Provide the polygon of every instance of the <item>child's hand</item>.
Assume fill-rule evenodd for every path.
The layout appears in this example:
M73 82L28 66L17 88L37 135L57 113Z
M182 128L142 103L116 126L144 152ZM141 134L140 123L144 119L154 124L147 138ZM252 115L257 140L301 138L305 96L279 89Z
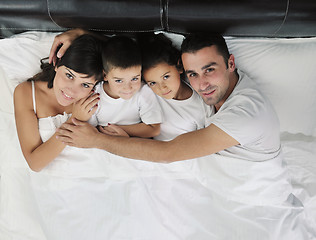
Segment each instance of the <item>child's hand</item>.
M98 126L98 130L103 133L114 136L118 136L129 137L129 136L123 129L116 125L110 124L107 126Z
M100 99L99 96L99 94L92 94L85 98L83 98L79 100L73 104L72 115L72 117L78 119L76 120L84 121L88 121L95 112L97 109L98 104L97 104Z

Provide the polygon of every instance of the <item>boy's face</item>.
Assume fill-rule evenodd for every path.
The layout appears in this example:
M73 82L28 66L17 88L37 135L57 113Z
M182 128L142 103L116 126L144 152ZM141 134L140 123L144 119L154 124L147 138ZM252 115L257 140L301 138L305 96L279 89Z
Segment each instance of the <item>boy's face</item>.
M106 75L105 79L108 83L108 87L104 90L108 93L107 94L114 98L121 98L127 100L131 98L134 94L138 92L141 86L141 66L135 66L128 68L124 69L120 68L112 68Z

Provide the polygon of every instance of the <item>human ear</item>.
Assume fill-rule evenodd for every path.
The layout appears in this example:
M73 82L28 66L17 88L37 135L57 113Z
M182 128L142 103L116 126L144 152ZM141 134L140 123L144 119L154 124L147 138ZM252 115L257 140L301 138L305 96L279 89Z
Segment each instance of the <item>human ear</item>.
M182 58L180 58L177 63L176 68L178 70L179 74L182 74L184 72L183 65L181 59Z
M232 54L230 54L230 56L228 60L228 67L231 72L233 72L234 71L236 66L235 67L235 62L234 55Z
M106 78L106 73L103 69L103 80L106 81L107 81Z

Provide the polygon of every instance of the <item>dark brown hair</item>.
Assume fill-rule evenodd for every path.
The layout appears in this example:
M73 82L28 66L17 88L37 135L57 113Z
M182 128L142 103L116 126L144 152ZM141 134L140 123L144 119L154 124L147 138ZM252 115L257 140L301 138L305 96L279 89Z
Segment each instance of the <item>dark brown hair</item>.
M87 77L95 76L97 82L102 81L103 79L103 69L101 51L101 43L95 38L89 34L85 34L75 39L71 45L66 51L64 55L57 62L56 67L65 66L73 70L78 73L85 74L87 75ZM55 67L47 62L48 57L41 60L41 67L40 65L42 71L32 77L27 81L44 81L48 83L48 88L52 88L55 75Z

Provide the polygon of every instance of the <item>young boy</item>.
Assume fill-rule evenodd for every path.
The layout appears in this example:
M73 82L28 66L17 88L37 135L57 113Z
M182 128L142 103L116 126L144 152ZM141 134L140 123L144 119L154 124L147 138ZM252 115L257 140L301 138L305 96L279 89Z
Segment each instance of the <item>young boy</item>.
M133 39L122 36L114 36L105 43L102 52L103 65L105 75L104 82L100 84L96 87L95 92L99 94L100 99L96 113L90 118L89 123L95 126L98 125L102 126L99 130L108 133L112 131L109 125L113 124L118 125L122 129L130 136L149 138L159 135L160 131L160 124L162 121L162 112L156 96L150 88L146 85L142 85L141 80L141 70L142 62L140 50L137 43Z

